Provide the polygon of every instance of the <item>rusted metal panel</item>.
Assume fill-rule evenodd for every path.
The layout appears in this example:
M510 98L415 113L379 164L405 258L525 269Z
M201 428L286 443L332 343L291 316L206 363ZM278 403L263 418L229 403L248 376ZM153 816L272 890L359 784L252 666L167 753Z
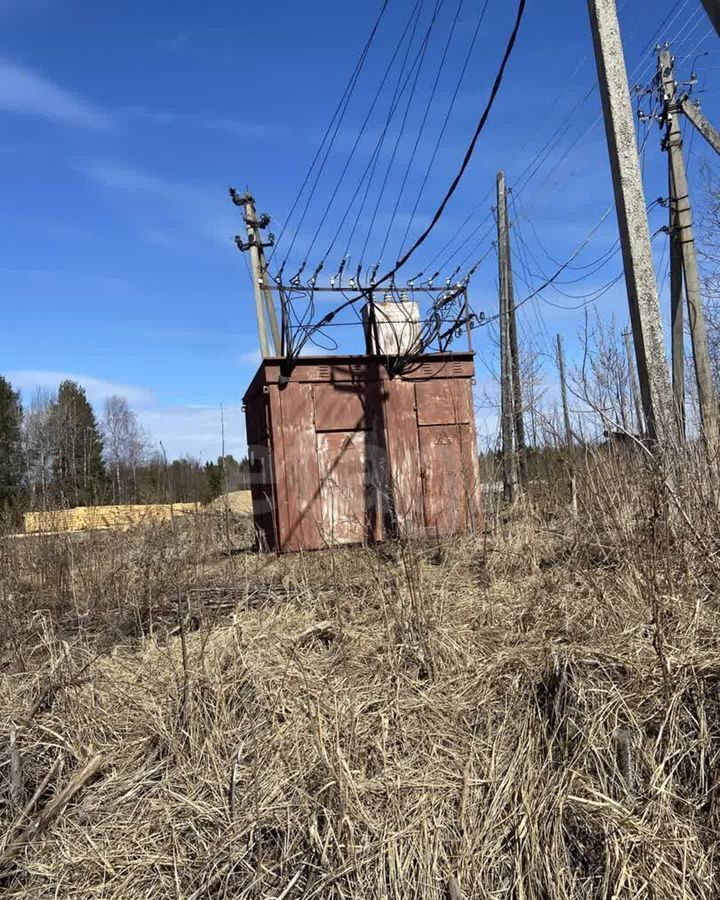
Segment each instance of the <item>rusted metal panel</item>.
M423 382L416 382L415 387L418 424L422 426L445 425L470 422L472 418L472 399L469 395L464 382L459 379L442 379L437 377Z
M402 377L406 380L426 381L431 378L435 380L457 379L474 379L474 370L473 355L469 353L463 354L436 354L419 358L403 370Z
M251 479L251 491L254 521L262 544L269 549L274 549L277 544L274 515L275 504L269 428L269 408L267 395L261 393L246 409L246 426Z
M372 432L349 431L345 432L318 432L317 438L322 508L322 529L324 541L327 545L373 541L381 537L378 527L381 522L381 494L377 489L377 449Z
M411 382L397 379L387 383L384 409L388 462L388 492L392 514L399 536L410 537L419 534L424 528L423 485L422 485L414 386Z
M297 550L322 546L320 488L317 452L313 419L312 387L307 384L289 384L283 391L271 390L271 397L278 396L281 413L281 422L272 421L276 442L282 442L283 456L275 461L279 495L281 484L284 489L285 505L280 501L280 529L282 549Z
M467 450L474 442L474 430L467 425L420 426L419 436L422 470L426 528L430 534L447 535L458 534L473 528L477 513L476 504L477 491L476 470Z
M317 431L345 431L362 430L372 427L373 417L370 411L372 405L372 392L368 383L358 384L346 383L320 384L313 385L315 417L315 426ZM378 390L382 387L378 383Z
M332 383L350 381L361 383L380 377L385 380L390 377L381 358L369 356L315 357L307 356L298 360L290 376L290 382L313 382ZM430 355L417 359L404 368L402 374L403 380L426 380L430 377L446 379L474 377L473 355L469 353L444 353ZM281 373L280 362L272 359L263 362L247 392L248 396L255 385L277 385Z

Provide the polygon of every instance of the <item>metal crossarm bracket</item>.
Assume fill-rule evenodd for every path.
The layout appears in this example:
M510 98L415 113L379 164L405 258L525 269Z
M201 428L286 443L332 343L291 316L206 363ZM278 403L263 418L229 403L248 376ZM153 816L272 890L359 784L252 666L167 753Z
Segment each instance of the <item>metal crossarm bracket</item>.
M234 240L238 248L244 253L254 247L261 248L270 248L274 246L275 240L275 235L271 232L268 236L268 241L264 242L253 240L244 241L240 235L235 235Z

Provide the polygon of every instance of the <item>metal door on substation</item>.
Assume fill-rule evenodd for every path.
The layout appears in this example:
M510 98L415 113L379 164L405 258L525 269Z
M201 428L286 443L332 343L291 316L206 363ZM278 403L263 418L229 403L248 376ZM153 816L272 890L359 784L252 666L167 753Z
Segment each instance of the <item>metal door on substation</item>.
M430 380L415 384L419 444L426 531L437 534L455 534L473 526L471 510L473 509L476 477L473 461L473 437L470 383L460 379Z
M379 483L381 447L377 432L379 419L378 400L367 385L346 384L315 384L313 391L320 488L322 537L327 544L359 543L382 538L382 494ZM378 384L378 394L382 386Z

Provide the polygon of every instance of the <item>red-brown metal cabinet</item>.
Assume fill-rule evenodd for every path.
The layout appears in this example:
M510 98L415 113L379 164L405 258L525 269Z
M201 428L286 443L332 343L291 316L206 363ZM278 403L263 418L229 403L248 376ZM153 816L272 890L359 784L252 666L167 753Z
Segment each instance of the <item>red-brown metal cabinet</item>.
M481 527L480 489L472 391L474 370L472 354L447 354L421 356L400 374L391 374L380 358L365 356L303 357L295 361L290 379L281 379L280 360L263 361L244 398L251 468L254 521L262 547L285 551L316 549L333 545L380 541L391 536L452 535Z

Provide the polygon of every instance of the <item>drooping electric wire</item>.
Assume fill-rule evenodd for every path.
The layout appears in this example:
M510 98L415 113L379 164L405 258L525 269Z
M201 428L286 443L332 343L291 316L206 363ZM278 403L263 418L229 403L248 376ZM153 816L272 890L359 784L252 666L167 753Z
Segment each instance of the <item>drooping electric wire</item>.
M398 272L424 243L442 217L449 203L456 191L471 161L478 141L486 125L503 81L508 64L511 57L524 16L527 0L519 0L515 21L504 51L498 71L492 85L489 96L459 168L436 211L428 225L390 271L386 272L376 283L376 287L391 281ZM315 328L321 327L332 319L349 304L357 302L367 296L364 291L327 314L316 324ZM313 329L309 329L304 340L309 339ZM302 352L302 342L295 352Z

